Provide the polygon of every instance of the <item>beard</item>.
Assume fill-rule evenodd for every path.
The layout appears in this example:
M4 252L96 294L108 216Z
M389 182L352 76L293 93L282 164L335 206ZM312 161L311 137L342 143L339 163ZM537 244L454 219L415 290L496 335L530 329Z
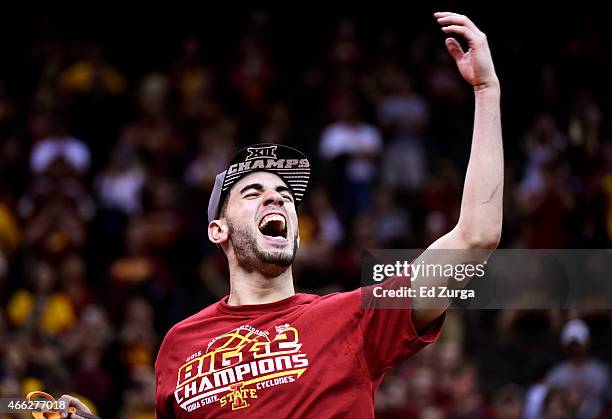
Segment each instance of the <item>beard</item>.
M292 265L298 247L297 242L297 234L294 235L293 246L292 252L282 251L267 251L260 248L257 243L256 237L245 228L240 227L228 221L229 239L232 244L233 249L239 264L248 270L255 270L263 264L275 265L285 269Z

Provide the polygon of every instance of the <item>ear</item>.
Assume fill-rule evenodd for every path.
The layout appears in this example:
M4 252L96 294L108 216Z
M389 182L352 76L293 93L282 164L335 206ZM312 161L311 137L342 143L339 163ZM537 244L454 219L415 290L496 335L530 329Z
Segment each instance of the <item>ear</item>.
M299 249L300 245L300 238L299 229L298 227L297 236L297 249Z
M208 228L208 237L211 242L219 245L224 242L228 240L228 227L226 222L222 219L223 220L214 220L209 223Z

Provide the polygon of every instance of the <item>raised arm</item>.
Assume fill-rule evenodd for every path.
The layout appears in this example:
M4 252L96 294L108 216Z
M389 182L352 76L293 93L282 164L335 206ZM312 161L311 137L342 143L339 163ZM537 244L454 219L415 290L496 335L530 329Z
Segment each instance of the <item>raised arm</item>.
M473 86L475 98L474 125L470 157L465 179L459 219L453 230L438 239L416 259L415 263L436 264L455 264L484 262L499 243L502 225L503 174L504 168L500 110L500 86L494 67L486 36L466 16L447 12L433 14L444 32L458 34L465 38L470 48L466 53L454 38L447 38L445 42L448 51L455 61L462 77ZM430 299L426 301L417 297L413 300L414 308L412 313L413 323L417 329L423 329L444 312L450 302L447 298ZM436 287L447 285L447 277L429 277L415 280L416 286ZM454 250L446 252L439 249Z

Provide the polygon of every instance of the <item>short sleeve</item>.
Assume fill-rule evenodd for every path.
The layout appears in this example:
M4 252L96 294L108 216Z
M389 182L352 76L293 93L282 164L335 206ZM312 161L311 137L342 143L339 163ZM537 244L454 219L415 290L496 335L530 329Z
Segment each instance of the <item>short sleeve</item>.
M417 332L412 321L412 311L409 297L402 297L393 308L381 308L377 299L373 297L371 287L363 287L361 291L362 317L360 323L360 331L363 339L364 357L374 379L379 377L399 362L413 355L426 346L439 338L446 314L444 313L434 321L423 331ZM393 278L382 283L387 287L391 286L396 289L402 285L410 286L410 281L406 279L406 284L397 284L404 278Z

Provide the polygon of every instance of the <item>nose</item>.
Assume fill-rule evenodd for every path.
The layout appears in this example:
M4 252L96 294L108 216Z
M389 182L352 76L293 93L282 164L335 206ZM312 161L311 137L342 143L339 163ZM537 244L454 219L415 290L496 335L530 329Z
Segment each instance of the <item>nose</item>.
M266 206L271 205L275 205L280 207L284 205L284 200L282 196L279 192L272 190L265 192L265 194L263 200L263 205Z

